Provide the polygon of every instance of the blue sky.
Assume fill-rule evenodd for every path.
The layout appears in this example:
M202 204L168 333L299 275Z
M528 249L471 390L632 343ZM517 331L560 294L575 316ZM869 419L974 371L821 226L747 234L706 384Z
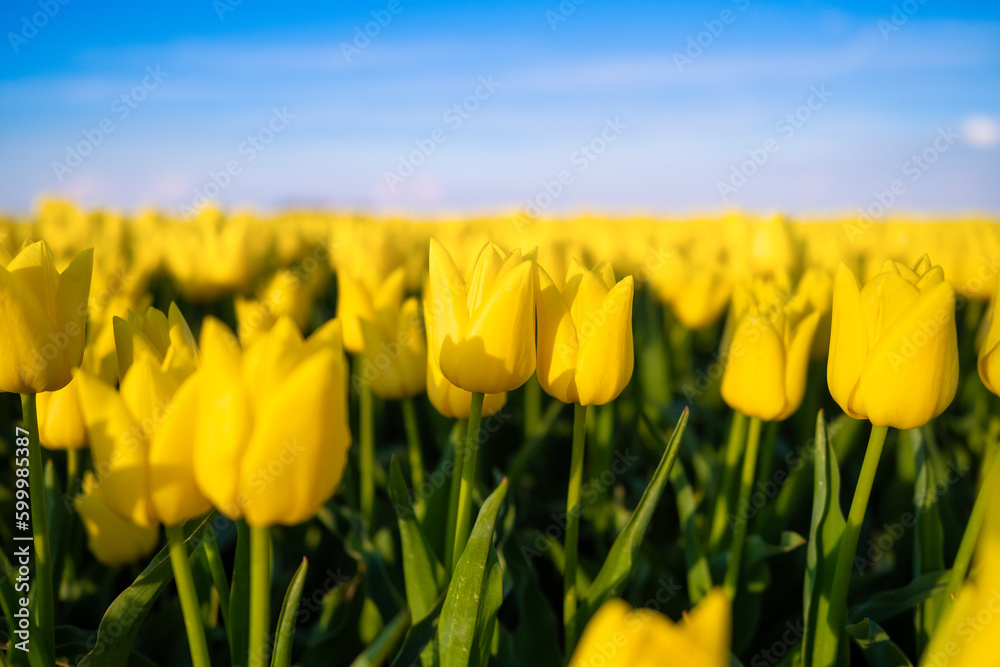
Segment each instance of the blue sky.
M203 0L139 5L77 0L9 0L0 9L0 209L23 214L44 194L131 210L152 204L180 214L207 202L266 209L303 205L424 214L495 211L529 206L556 213L579 211L682 213L731 208L799 213L855 211L900 180L906 189L893 206L893 212L1000 211L1000 3L909 2L769 3L747 0L688 3L582 1L445 3L428 0L268 3L257 0Z

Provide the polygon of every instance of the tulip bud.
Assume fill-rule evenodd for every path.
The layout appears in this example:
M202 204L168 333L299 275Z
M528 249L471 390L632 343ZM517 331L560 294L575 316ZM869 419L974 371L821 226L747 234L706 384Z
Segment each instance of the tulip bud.
M950 404L956 393L958 378L958 357L955 318L955 295L940 266L933 266L925 254L912 269L898 262L886 261L881 270L861 288L854 273L842 263L835 278L830 350L827 373L831 395L847 414L857 419L869 419L873 425L907 429L919 427L938 415Z
M431 239L429 257L429 289L425 307L431 352L446 378L458 387L471 392L498 393L515 389L525 383L535 370L534 274L532 261L523 259L519 249L505 255L496 245L487 244L480 250L468 279L463 279L449 252L437 240Z
M216 318L206 318L201 331L202 369L199 373L194 463L198 487L221 512L234 519L243 515L250 526L295 525L311 517L333 493L342 477L351 440L347 419L347 375L339 320L330 320L305 341L292 320L282 316L271 329L243 351L232 332Z
M783 298L771 282L757 284L748 294L744 314L737 314L735 329L728 349L721 387L721 395L728 405L750 416L769 421L785 419L798 409L804 393L811 344L820 317L819 313L798 309L790 297Z
M81 449L87 446L86 430L78 390L78 382L75 375L73 379L63 388L53 392L44 392L37 395L37 406L39 438L41 445L50 449Z
M93 264L93 250L85 250L78 255L61 274L56 269L52 255L45 240L31 244L25 243L19 252L12 258L0 244L0 320L4 333L4 353L0 361L0 391L14 393L37 393L61 389L70 382L73 369L81 365L85 339L85 325Z
M343 271L337 272L338 285L337 318L343 325L343 348L353 354L360 354L364 349L365 341L360 324L362 320L374 321L376 312L385 308L398 309L402 303L405 285L405 270L400 266L379 284L374 276L369 275L367 283Z
M137 525L123 518L110 507L106 501L104 492L92 473L87 472L83 478L82 493L74 499L74 506L83 523L87 533L88 547L100 563L113 567L129 564L149 555L157 545L159 531L157 526L143 526Z
M574 259L568 272L564 288L560 290L546 272L539 266L536 293L538 333L537 354L537 375L543 391L563 402L590 405L606 404L618 396L631 378L634 362L632 325L633 278L629 275L616 285L612 268L602 261L589 271Z
M400 399L413 397L423 392L426 385L426 360L427 352L423 325L420 318L418 299L410 297L398 309L387 307L376 311L374 322L359 320L364 340L364 349L360 366L356 373L355 382L371 382L374 392L383 399Z

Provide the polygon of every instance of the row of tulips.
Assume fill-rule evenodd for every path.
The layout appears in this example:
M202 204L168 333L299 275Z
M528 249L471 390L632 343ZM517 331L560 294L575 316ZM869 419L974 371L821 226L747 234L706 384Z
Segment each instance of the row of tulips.
M54 485L39 446L65 451L65 489L98 561L113 567L149 556L164 525L168 546L128 590L145 587L156 563L169 558L194 665L210 665L214 655L204 616L205 592L222 608L231 664L291 664L295 622L307 570L296 569L274 630L271 599L277 534L318 523L355 555L367 590L360 616L378 614L380 632L365 632L356 664L475 664L527 664L500 613L520 568L507 556L507 540L532 552L503 499L524 475L484 486L478 459L487 418L501 414L514 391L524 398L525 456L552 437L559 404L575 405L568 454L554 473L568 482L558 538L544 542L561 574L562 659L574 664L727 664L749 639L740 631L748 601L758 606L762 559L800 545L766 545L760 536L791 527L734 520L775 458L776 425L823 401L809 362L825 358L828 393L849 418L873 424L848 516L839 512L837 453L821 416L813 443L813 505L803 597L804 639L787 659L806 665L845 664L852 636L866 657L904 654L870 618L862 632L847 603L855 557L889 427L914 435L951 405L961 384L959 328L978 341L978 374L987 390L1000 386L1000 321L984 305L996 283L997 228L989 222L826 224L732 216L711 227L662 220L621 222L504 220L432 225L291 213L267 222L207 213L186 227L151 214L122 225L116 216L49 202L34 225L9 223L10 239L26 238L19 251L0 253L0 301L9 353L0 366L0 390L22 394L23 428L29 433L31 505L36 554L33 652L8 657L45 665L70 659L56 644L56 601L65 597L66 563L54 559L45 499ZM1000 475L994 435L980 450L982 480L945 583L911 593L921 632L915 647L925 664L989 664L1000 652L988 631L965 641L962 613L990 603L1000 531L1000 508L990 509L990 481ZM616 599L627 593L647 530L669 480L685 525L683 539L691 614L679 624ZM594 424L607 418L633 438L640 423L660 462L640 474L645 492L620 521L593 509L584 468L608 441ZM711 462L707 493L695 501L680 463L688 410L671 430L659 424L680 402L717 413L719 396L733 411L728 439ZM395 617L377 591L379 540L392 539L383 519L389 498L401 545L405 604ZM444 502L421 492L427 479L423 394L442 417L459 420L435 465L450 481ZM396 460L386 466L376 413L399 402L413 499ZM719 340L720 386L703 391L690 363L707 341ZM202 517L217 513L239 526L232 567ZM964 274L960 283L925 255L912 265L887 258L940 248ZM921 474L930 474L933 446L915 444ZM581 529L587 516L596 524L581 568ZM114 664L113 660L93 648L80 664ZM966 583L976 541L980 542L979 572ZM506 246L501 239L519 235L538 245ZM554 400L543 418L539 389ZM112 604L104 621L123 622ZM198 336L172 298L193 316ZM638 357L641 390L631 381ZM202 561L211 579L197 583ZM519 473L530 459L508 461ZM337 299L326 299L334 275ZM97 249L72 254L90 240Z

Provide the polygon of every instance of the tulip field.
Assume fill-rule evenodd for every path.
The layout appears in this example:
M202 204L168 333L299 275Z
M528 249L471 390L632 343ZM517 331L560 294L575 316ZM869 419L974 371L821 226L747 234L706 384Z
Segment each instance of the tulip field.
M584 216L538 219L518 214L462 219L399 218L305 210L268 213L203 209L189 221L154 211L124 214L48 199L29 217L0 217L0 457L0 608L0 666L467 667L1000 666L1000 318L993 306L1000 267L1000 221L989 218L794 218L737 213L675 218Z

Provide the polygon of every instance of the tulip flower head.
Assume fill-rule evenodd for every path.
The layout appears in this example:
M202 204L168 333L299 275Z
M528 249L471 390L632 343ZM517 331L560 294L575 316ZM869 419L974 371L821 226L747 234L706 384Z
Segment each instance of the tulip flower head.
M85 250L75 257L61 274L57 271L51 252L45 240L30 244L26 243L13 258L0 244L0 319L5 349L0 365L0 391L14 393L37 393L61 389L70 382L73 369L81 365L85 339L85 325L93 265L93 250Z
M83 522L87 535L88 548L101 563L113 567L129 564L147 556L154 550L158 542L159 531L157 526L143 526L137 525L119 515L107 502L103 490L92 473L86 472L82 484L82 493L74 498L74 507Z
M427 353L423 324L420 317L420 304L416 298L410 297L398 308L387 306L376 311L374 321L359 320L364 340L364 349L361 363L352 380L356 382L370 382L375 393L383 399L396 400L412 397L424 392L426 384L426 359Z
M338 271L337 278L338 283L337 318L342 324L343 332L343 348L353 354L359 354L364 351L365 341L361 326L361 320L374 321L377 312L383 309L398 309L403 301L406 274L403 267L399 267L382 280L372 274L367 274L363 277L352 275L345 271Z
M881 271L861 287L852 271L842 263L835 277L830 350L827 371L829 388L833 397L847 414L857 419L869 419L873 425L906 429L919 427L943 412L955 396L958 379L957 335L954 315L956 294L939 266L933 266L925 254L912 269L896 261L885 261Z
M448 251L437 240L431 239L429 257L429 290L425 308L431 352L445 377L456 386L467 391L494 394L515 389L524 384L535 370L534 261L522 257L520 250L504 253L497 245L487 244L479 251L468 279L462 276Z
M221 512L234 519L243 515L250 526L295 525L311 517L333 493L342 477L351 440L347 419L347 375L339 320L330 320L305 340L292 320L282 316L272 329L242 351L232 331L217 319L210 317L204 321L201 333L202 368L200 376L194 459L195 474L199 488Z
M78 390L79 383L75 374L73 379L63 388L53 392L45 392L38 394L37 401L39 436L40 443L45 447L51 449L80 449L87 446L86 430Z
M626 386L632 375L634 362L632 324L633 278L629 275L616 284L612 267L601 261L591 271L584 268L577 260L573 260L568 271L564 289L560 290L546 272L539 266L536 287L536 298L538 333L537 354L537 374L543 391L566 403L578 402L584 405L602 405L614 400Z
M757 282L740 301L745 304L742 314L736 314L736 324L728 349L720 392L728 405L750 416L769 421L785 419L798 409L804 394L810 349L820 314L812 311L806 301L783 296L772 281Z
M614 599L605 603L587 625L571 661L569 667L656 667L663 665L682 667L727 667L730 663L731 621L730 603L721 589L712 589L681 622L675 623L659 613L646 609L633 610L622 600Z
M83 370L79 371L79 394L95 467L99 474L106 504L121 516L138 525L175 524L208 511L210 504L195 484L192 464L194 441L193 417L198 403L196 367L198 363L198 351L188 326L176 305L171 304L169 317L153 307L141 315L131 312L127 320L116 318L114 324L119 370L123 373L119 391L96 375Z

